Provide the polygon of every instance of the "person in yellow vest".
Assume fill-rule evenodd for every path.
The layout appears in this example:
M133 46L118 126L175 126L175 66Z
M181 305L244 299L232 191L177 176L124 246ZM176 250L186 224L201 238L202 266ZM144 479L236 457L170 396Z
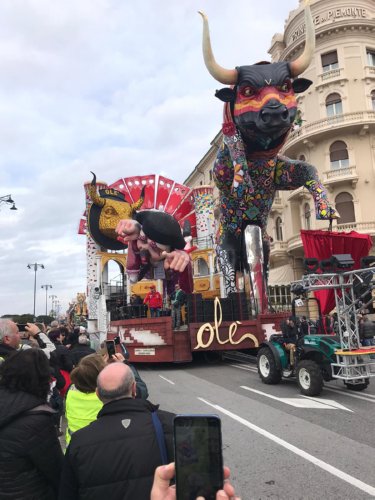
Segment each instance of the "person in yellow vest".
M66 443L68 446L72 434L78 430L86 426L96 419L98 413L101 409L103 404L96 395L96 386L97 378L102 369L106 366L106 362L100 354L91 354L81 359L78 364L72 371L70 375L72 383L67 393L66 400L66 416L67 420Z

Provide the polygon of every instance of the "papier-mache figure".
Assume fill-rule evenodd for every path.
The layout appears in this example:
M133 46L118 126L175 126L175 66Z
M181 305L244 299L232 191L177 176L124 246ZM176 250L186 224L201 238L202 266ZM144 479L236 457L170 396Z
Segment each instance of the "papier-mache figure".
M144 200L144 187L138 200L132 204L126 201L124 194L112 188L101 190L98 194L96 184L96 177L93 173L93 179L88 191L89 196L92 202L88 212L88 229L95 242L107 249L118 250L128 247L128 253L126 271L131 284L145 277L166 279L166 274L177 273L180 286L188 293L192 292L193 287L190 255L184 251L186 244L179 224L170 214L157 210L140 210ZM151 270L155 270L154 275L150 275Z
M297 111L296 93L303 92L313 83L309 80L297 77L307 69L313 57L315 46L315 38L314 27L308 1L305 1L306 42L303 53L295 60L272 63L262 62L253 65L239 66L232 69L225 69L216 62L211 47L207 16L201 12L203 20L203 52L205 64L211 75L219 82L229 86L216 91L216 97L225 102L224 108L223 143L218 153L213 172L216 185L220 191L221 219L218 254L225 280L226 293L236 292L236 271L249 267L243 254L243 235L247 228L259 228L265 257L263 276L267 271L267 256L269 252L269 239L266 232L268 218L276 190L293 190L302 186L306 187L314 199L317 219L331 219L337 217L337 213L328 201L326 191L319 178L315 167L301 160L293 160L279 155L279 151L285 142L294 122ZM254 242L250 229L248 230L250 245Z

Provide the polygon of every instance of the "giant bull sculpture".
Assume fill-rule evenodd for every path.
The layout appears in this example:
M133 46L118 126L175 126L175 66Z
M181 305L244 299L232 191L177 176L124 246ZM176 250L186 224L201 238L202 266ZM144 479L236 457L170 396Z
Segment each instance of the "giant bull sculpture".
M248 233L250 246L257 251L254 238L246 227L250 226L260 231L266 262L269 254L269 238L266 233L266 226L276 190L293 190L304 185L314 197L317 219L331 219L338 216L328 201L325 188L320 181L315 167L303 161L288 159L277 154L284 143L295 119L297 110L296 93L305 91L311 84L310 80L298 77L309 65L315 49L315 33L309 5L305 2L306 39L304 51L296 60L289 62L261 63L228 69L221 67L215 60L211 47L207 17L201 12L203 20L203 54L207 69L218 82L231 86L216 91L216 96L224 102L223 142L214 165L214 180L220 192L221 214L218 251L227 293L236 291L236 271L249 269L249 250L246 257L243 234ZM260 308L262 312L268 307L263 293ZM256 280L262 279L267 273L259 268Z

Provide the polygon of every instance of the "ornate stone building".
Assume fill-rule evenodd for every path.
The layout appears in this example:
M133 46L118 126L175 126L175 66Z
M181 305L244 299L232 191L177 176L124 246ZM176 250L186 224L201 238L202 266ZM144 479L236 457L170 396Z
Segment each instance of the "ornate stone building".
M375 184L375 0L358 0L354 3L348 0L312 0L311 8L315 26L316 40L315 56L309 68L302 76L313 81L313 85L303 94L298 94L300 117L284 146L283 153L291 158L300 158L316 166L333 202L341 216L333 224L333 230L344 231L355 230L375 237L375 212L374 208ZM291 280L300 278L302 271L303 251L300 229L323 229L328 227L327 222L316 221L312 198L305 188L301 188L291 192L278 192L275 198L267 231L273 238L270 262L270 294L272 302L278 307L290 302L289 284ZM284 34L274 34L269 52L273 61L294 59L302 50L304 43L304 30L303 1L300 0L298 8L290 13L285 25ZM208 151L184 183L192 186L212 182L211 170L221 138L220 132L212 142Z

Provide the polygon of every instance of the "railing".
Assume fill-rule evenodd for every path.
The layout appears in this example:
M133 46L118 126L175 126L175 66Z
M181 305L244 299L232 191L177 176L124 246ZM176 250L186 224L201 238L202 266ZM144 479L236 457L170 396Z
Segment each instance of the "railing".
M273 253L279 251L284 251L286 252L288 248L288 243L284 241L273 241L271 244L271 252Z
M370 77L375 78L375 66L365 66L365 75L366 77Z
M342 114L329 117L309 123L291 132L285 147L283 149L288 149L294 141L313 134L317 132L324 131L330 127L354 124L358 124L363 125L368 122L375 122L375 111L360 111L358 112Z
M350 166L352 167L345 167L331 170L324 172L326 176L327 181L330 180L338 178L347 177L358 177L355 166Z
M208 237L198 238L194 238L193 243L193 245L195 245L201 250L205 249L209 249L214 248L215 243L214 238L213 236L206 236Z
M323 81L336 77L340 77L341 69L339 68L335 69L333 69L322 73L320 76L321 81Z
M375 222L351 222L349 223L339 224L338 223L336 228L335 226L333 229L339 231L356 231L364 233L375 233Z

